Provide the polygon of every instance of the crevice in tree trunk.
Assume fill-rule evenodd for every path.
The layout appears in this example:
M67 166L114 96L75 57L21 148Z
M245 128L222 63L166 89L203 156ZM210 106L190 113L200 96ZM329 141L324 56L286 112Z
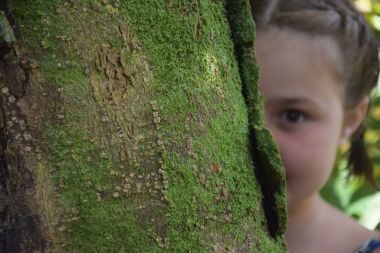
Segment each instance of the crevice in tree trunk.
M257 86L258 76L256 64L254 58L254 49L253 51L255 33L255 29L252 17L250 13L250 8L248 0L231 0L226 2L226 7L239 67L239 71L242 83L242 91L247 105L249 121L249 147L254 165L257 179L260 184L263 197L262 203L266 219L268 231L269 235L273 238L283 235L285 229L286 219L286 215L280 215L280 211L286 214L286 206L283 199L278 196L284 196L284 177L279 167L281 163L276 155L272 156L273 150L276 150L275 146L270 144L272 140L269 133L263 126L261 100Z

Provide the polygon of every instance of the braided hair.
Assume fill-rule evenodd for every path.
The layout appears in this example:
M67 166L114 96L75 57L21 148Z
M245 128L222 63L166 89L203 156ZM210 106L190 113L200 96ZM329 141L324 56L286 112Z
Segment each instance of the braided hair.
M256 23L258 32L267 30L272 27L291 29L305 33L311 36L319 35L331 37L337 44L340 49L340 55L342 59L342 66L338 66L339 77L345 85L345 98L344 105L346 109L354 108L376 86L379 72L378 44L371 29L363 16L355 8L351 1L347 0L251 0L252 14ZM348 165L351 174L358 176L363 175L372 185L376 185L373 176L373 166L368 156L364 140L365 125L363 123L350 138L351 144L349 152Z

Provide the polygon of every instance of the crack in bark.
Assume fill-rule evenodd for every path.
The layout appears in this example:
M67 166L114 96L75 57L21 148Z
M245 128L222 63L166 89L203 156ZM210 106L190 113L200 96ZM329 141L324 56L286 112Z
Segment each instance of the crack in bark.
M254 26L249 4L246 0L226 0L226 6L227 14L233 40L239 68L239 72L242 83L242 91L247 105L249 121L249 147L252 157L255 169L255 174L261 187L263 195L262 203L266 219L269 234L273 239L284 233L286 221L279 215L280 211L286 211L285 205L279 202L278 195L283 193L281 189L282 181L282 177L276 169L271 159L273 159L268 152L270 148L274 148L268 143L264 143L269 135L269 133L262 125L262 119L256 115L262 113L260 106L260 100L255 83L257 83L256 62L255 64L253 47L254 43Z

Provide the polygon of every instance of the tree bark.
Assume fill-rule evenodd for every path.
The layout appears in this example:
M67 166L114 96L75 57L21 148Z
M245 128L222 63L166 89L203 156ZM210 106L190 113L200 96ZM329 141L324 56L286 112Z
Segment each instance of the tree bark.
M262 127L261 99L257 92L257 73L253 50L254 27L247 0L225 1L219 0L148 0L105 0L99 1L63 0L13 0L0 2L0 87L1 91L0 102L0 252L285 252L284 233L286 218L283 171L277 151L267 130Z

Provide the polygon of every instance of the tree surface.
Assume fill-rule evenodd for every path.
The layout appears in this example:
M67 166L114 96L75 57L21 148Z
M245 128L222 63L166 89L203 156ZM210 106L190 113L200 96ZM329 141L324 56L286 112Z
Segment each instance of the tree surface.
M254 27L248 0L223 1L219 0L48 0L12 0L0 2L0 145L0 252L285 252L284 233L286 214L284 191L284 175L278 154L268 131L263 128L261 98L257 92L257 71L253 51Z

